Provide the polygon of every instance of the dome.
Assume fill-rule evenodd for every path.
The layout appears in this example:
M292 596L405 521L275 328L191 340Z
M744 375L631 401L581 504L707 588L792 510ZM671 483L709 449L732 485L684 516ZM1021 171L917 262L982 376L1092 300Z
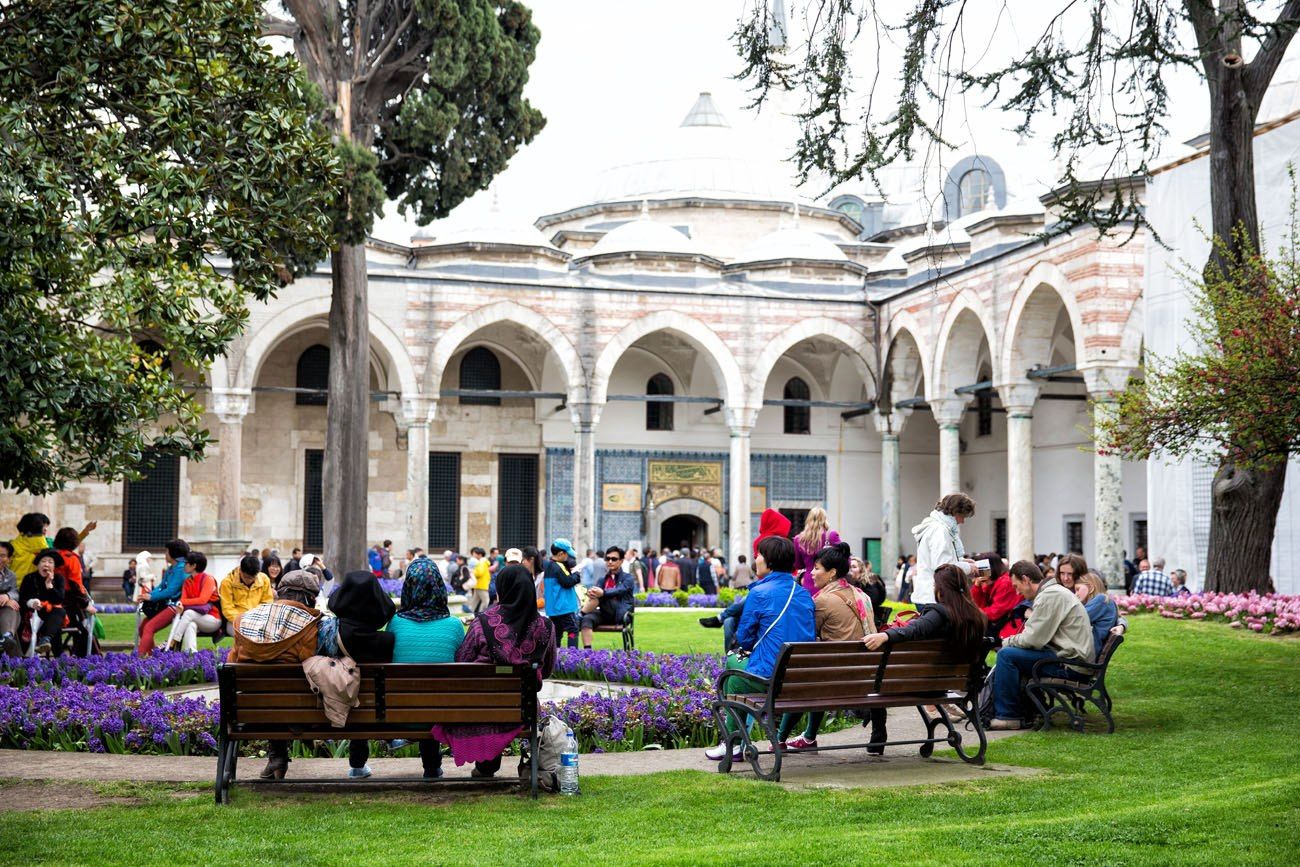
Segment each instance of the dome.
M679 231L665 224L650 219L643 213L642 217L618 227L605 234L586 255L591 256L615 253L665 253L694 254L698 252L691 240Z
M417 231L412 240L414 245L423 247L444 246L475 243L522 247L540 247L557 250L547 237L531 223L510 218L501 209L495 190L491 198L489 209L485 212L480 209L478 216L460 216L440 221Z
M593 199L596 203L652 198L698 197L770 201L791 201L795 196L789 165L777 159L764 160L759 153L764 136L742 135L730 126L708 92L701 93L679 127L673 131L660 149L637 160L606 169L598 178Z
M796 226L789 228L783 228L760 237L746 245L737 256L737 261L748 262L795 259L839 262L848 261L848 257L834 242L819 234Z

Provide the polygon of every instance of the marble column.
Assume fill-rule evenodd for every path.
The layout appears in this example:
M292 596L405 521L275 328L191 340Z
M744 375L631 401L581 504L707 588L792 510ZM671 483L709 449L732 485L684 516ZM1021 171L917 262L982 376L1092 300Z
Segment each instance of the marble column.
M1024 559L1033 560L1034 549L1033 456L1033 409L1038 393L1038 386L1032 383L1017 383L998 387L1006 413L1007 434L1008 510L1007 551L1001 553L1011 562Z
M1094 521L1095 543L1090 565L1099 571L1110 587L1124 587L1122 520L1122 461L1118 454L1098 449L1094 454ZM1133 369L1125 367L1098 367L1082 370L1089 394L1092 399L1094 437L1099 434L1101 424L1117 413L1117 395L1124 387Z
M967 395L934 399L928 401L939 428L940 437L939 448L939 497L961 491L960 452L960 426L970 399Z
M219 421L218 442L219 451L218 466L219 483L218 488L217 517L214 538L220 540L245 539L241 517L242 470L242 423L249 410L251 391L247 389L214 389L211 393L211 406Z
M595 432L604 405L589 402L571 403L569 408L575 434L575 444L573 473L574 493L572 542L580 557L589 548L595 547L596 490L595 467Z
M751 436L758 410L750 408L728 408L726 412L730 438L728 474L729 478L728 517L728 562L735 564L739 555L744 554L748 559L752 559L751 548L752 538L750 494L751 482L750 470Z
M878 413L873 416L876 428L882 438L881 453L881 516L880 535L881 539L880 570L890 581L901 547L901 471L900 434L911 411L907 409L897 409L890 413Z
M395 415L398 431L398 445L407 450L406 491L407 510L403 548L427 547L428 505L429 426L436 407L436 401L419 396L404 395L401 400L400 412Z

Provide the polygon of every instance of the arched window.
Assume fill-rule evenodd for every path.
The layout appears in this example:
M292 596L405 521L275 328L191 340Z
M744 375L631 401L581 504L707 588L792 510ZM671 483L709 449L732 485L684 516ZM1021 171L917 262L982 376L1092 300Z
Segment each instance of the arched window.
M831 208L844 214L862 225L865 206L863 201L855 196L841 196L832 201Z
M975 213L991 205L992 191L992 181L988 172L980 168L975 168L964 173L961 177L959 183L959 216Z
M810 434L811 410L810 406L784 406L784 433L789 434ZM808 385L800 378L796 377L791 379L785 384L783 396L785 400L798 400L805 401L810 400L811 394Z
M674 429L673 403L668 402L646 401L646 431L670 431ZM646 395L674 395L674 387L671 379L663 373L657 373L647 381Z
M460 363L460 388L466 390L501 390L501 369L499 360L493 352L485 347L479 346L471 349L465 354ZM495 396L462 396L459 402L464 405L500 406L500 398Z
M319 389L321 393L298 393L295 397L295 404L315 406L326 405L328 397L327 393L329 376L330 354L328 347L318 344L307 348L300 356L297 363L295 385L298 389Z

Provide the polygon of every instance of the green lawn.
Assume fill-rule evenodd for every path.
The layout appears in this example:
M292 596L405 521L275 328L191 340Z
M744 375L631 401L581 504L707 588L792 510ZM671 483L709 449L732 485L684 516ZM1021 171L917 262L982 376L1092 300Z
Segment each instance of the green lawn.
M1300 687L1300 641L1242 634L1215 624L1181 623L1139 616L1112 667L1118 732L1110 736L1067 732L1029 733L990 746L990 761L1046 768L1044 776L890 790L800 791L702 772L678 772L641 778L587 778L579 800L548 797L537 803L509 794L432 797L399 793L262 795L236 788L232 806L217 809L207 795L178 801L167 786L127 787L141 805L7 813L0 861L112 864L187 863L222 853L245 863L683 863L814 864L916 863L1293 864L1300 839L1300 769L1292 733ZM719 633L700 629L690 614L647 613L637 621L642 645L653 649L708 647Z

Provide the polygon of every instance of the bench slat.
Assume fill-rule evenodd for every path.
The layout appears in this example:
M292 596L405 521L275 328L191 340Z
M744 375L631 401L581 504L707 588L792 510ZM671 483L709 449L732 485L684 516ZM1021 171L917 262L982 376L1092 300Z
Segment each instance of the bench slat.
M517 701L521 695L519 678L506 676L482 678L425 678L389 677L384 680L386 693L405 692L486 692L514 695ZM239 694L268 693L313 694L300 669L299 678L284 677L248 680L241 675L236 682ZM361 694L373 694L376 690L376 680L372 677L363 677L360 686Z
M389 709L384 720L377 719L374 708L356 708L349 713L347 728L333 730L336 737L354 737L351 733L353 726L380 723L484 723L517 724L522 720L521 708L447 708L425 707L421 708ZM249 723L274 724L309 723L328 726L324 711L314 709L240 709L236 711L236 725Z
M385 704L389 707L520 707L520 697L518 693L426 693L390 693L385 696ZM315 708L319 706L319 698L314 694L239 693L237 697L237 706L241 709L284 709ZM358 696L360 703L359 708L372 708L376 706L375 695L362 693Z
M774 710L779 713L801 713L819 711L824 712L842 710L868 709L876 707L909 707L933 704L937 701L958 700L965 697L965 692L951 692L943 695L874 695L827 699L785 699L774 702ZM728 695L730 699L741 702L756 709L765 707L766 693Z
M340 730L324 726L301 726L291 732L284 728L259 727L243 727L227 734L231 739L243 741L277 739L328 740L341 740ZM388 740L400 737L409 740L427 740L432 738L428 725L417 727L389 726L383 727L376 725L361 729L347 728L345 736L350 739L363 739Z
M808 667L786 670L783 680L785 684L836 680L841 679L852 679L875 678L879 666L863 666L829 665L824 667ZM885 679L891 679L897 677L959 677L964 679L970 670L970 664L949 663L913 664L895 664L892 659L885 667Z

